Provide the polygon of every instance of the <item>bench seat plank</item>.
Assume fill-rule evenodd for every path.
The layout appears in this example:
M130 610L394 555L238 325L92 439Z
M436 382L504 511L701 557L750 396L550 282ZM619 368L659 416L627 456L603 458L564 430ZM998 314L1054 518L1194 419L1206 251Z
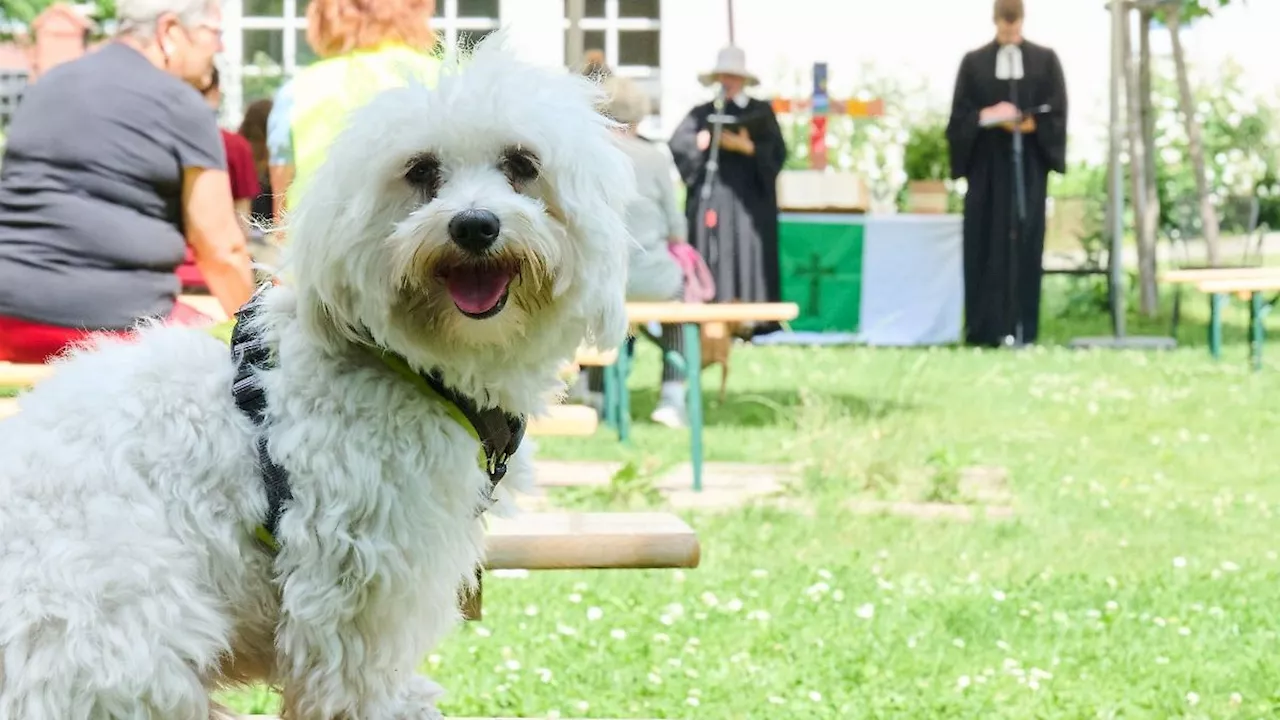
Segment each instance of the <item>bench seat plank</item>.
M795 303L722 303L700 304L668 302L664 303L627 303L628 320L633 323L658 322L672 324L678 323L741 322L784 322L797 318L800 310Z
M1196 288L1201 292L1211 294L1246 292L1263 292L1280 290L1280 273L1272 276L1262 276L1247 278L1228 278L1207 280L1196 282Z
M11 388L29 388L48 377L52 374L52 367L47 365L33 364L16 364L5 362L0 362L0 387Z
M531 436L589 436L595 433L599 424L598 414L593 408L582 405L552 405L545 416L530 418L527 431Z
M617 358L617 350L606 351L602 352L594 348L584 347L578 350L574 362L575 364L582 367L604 367L613 364Z
M1280 267L1220 267L1218 268L1193 268L1169 270L1160 275L1161 281L1169 283L1194 284L1207 280L1267 277L1280 276Z
M527 513L511 519L490 518L487 539L487 568L532 570L694 568L700 563L700 546L695 531L680 518L670 513Z
M210 295L183 295L179 297L179 301L218 322L222 322L230 318L219 301L214 297Z

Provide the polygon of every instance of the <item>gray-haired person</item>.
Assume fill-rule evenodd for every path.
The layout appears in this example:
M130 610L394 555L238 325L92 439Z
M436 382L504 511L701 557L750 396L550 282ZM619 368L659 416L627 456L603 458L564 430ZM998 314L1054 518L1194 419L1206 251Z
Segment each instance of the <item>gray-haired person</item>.
M636 173L638 194L628 208L627 223L635 242L630 256L626 292L628 300L640 302L682 301L684 296L684 273L668 248L670 244L686 242L687 227L685 218L678 207L673 179L674 164L663 146L638 136L637 126L650 113L650 102L642 88L632 80L615 75L605 79L603 85L609 97L606 113L621 124L619 144L632 160ZM661 389L657 406L650 418L655 422L672 427L681 427L687 425L684 372L664 359L671 353L683 354L683 342L680 327L663 325L657 340L664 354ZM602 385L602 376L599 368L591 368L587 374L590 400L598 404Z
M176 271L189 244L209 289L227 311L235 311L253 292L253 280L245 238L233 210L224 150L215 117L196 89L211 73L214 57L222 48L221 6L209 0L116 0L119 35L98 50L53 68L28 89L12 120L0 172L0 361L42 362L94 332L125 333L142 319L157 318L179 323L205 320L176 301L181 287Z

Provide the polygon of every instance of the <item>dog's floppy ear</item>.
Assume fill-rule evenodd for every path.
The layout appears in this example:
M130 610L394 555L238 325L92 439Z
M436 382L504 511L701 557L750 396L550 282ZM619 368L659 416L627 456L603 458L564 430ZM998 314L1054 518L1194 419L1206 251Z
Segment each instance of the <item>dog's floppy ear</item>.
M597 283L601 280L614 282L618 287L601 287L596 294L600 305L588 319L587 333L590 344L599 349L612 349L621 345L626 339L629 328L627 317L625 292L627 273L627 255L624 250L618 264L609 271L599 273ZM631 237L622 230L629 243Z
M594 107L602 98L600 89L582 77L564 79L570 91L579 93L587 102L574 109L584 121L577 126L583 130L574 139L572 157L563 159L555 190L568 229L573 238L578 269L574 275L581 285L578 297L585 325L586 341L602 351L615 348L626 339L628 328L625 295L629 256L634 243L626 223L628 207L636 195L636 177L631 158L619 145L613 121L595 112Z
M589 287L585 295L588 340L599 349L614 349L625 340L628 332L626 305L626 290L630 250L634 241L626 225L626 206L635 191L634 172L629 158L615 149L617 156L599 158L603 164L617 164L618 168L611 168L618 176L614 192L591 193L578 218L570 221L583 235L583 260ZM611 179L608 171L602 170L606 183Z

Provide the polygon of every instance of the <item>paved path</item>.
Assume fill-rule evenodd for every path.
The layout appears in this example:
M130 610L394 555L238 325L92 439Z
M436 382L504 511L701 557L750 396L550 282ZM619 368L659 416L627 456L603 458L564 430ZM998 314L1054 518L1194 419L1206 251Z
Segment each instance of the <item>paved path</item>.
M672 509L700 509L705 510L735 508L754 501L774 496L784 491L788 483L795 480L795 475L787 466L757 464L704 462L702 492L692 491L692 471L690 463L682 463L653 478L653 486L663 494L666 506ZM562 487L606 487L617 471L623 467L621 463L547 461L537 461L537 483L541 490ZM530 509L547 506L547 497L540 493L529 498L525 505Z
M692 490L691 465L683 463L655 477L651 483L663 496L665 509L726 510L757 502L800 510L810 510L809 503L788 493L788 486L799 480L794 470L782 465L713 462L704 464L704 488L700 493ZM1007 469L993 466L974 466L961 469L958 485L958 503L903 502L852 499L844 505L853 512L864 514L888 514L924 519L972 520L977 517L1004 518L1012 516L1012 493L1009 487ZM521 498L521 505L528 510L544 510L552 505L546 491L555 488L580 487L607 487L615 473L623 467L622 463L582 461L578 462L545 460L537 463L538 493Z

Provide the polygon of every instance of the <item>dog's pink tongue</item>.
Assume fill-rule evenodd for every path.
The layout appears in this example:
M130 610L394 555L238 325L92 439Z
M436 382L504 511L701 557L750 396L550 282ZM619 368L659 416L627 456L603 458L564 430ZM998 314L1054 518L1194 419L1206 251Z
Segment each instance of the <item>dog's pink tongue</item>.
M459 268L450 273L446 282L447 288L456 306L465 313L478 315L491 311L502 299L511 280L511 276L509 272L494 268Z

